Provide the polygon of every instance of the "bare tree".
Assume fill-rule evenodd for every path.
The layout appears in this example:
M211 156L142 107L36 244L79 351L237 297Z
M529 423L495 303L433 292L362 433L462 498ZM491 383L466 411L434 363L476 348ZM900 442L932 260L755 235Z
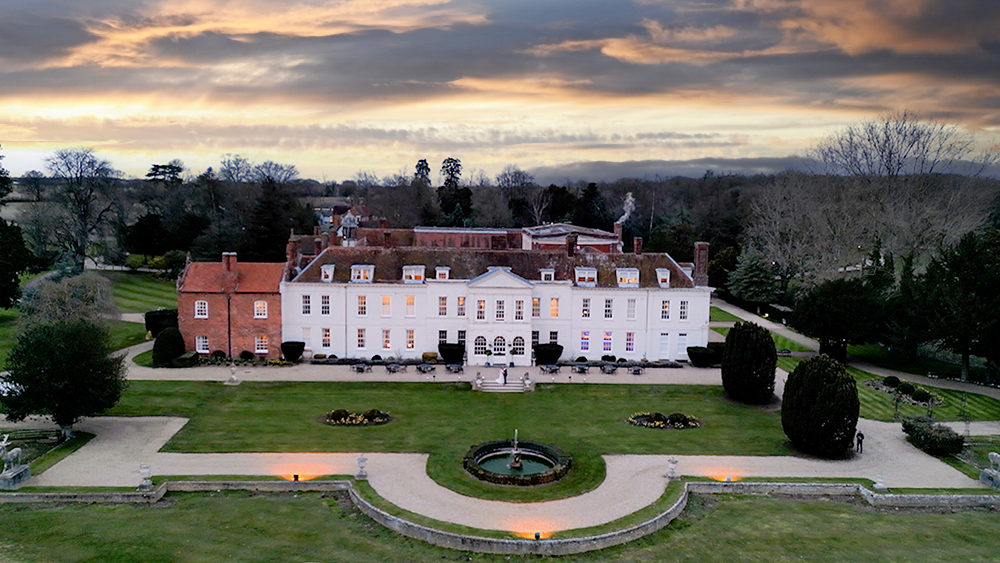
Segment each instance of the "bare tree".
M26 328L40 324L69 323L76 321L85 321L107 327L109 321L116 317L118 312L113 298L110 281L97 274L89 272L57 281L43 280L26 293L21 305L20 323Z
M254 181L254 167L250 160L238 154L228 154L223 154L219 174L222 180L233 183L244 183Z
M31 197L33 201L38 202L43 200L46 196L47 187L45 175L41 172L34 170L26 172L21 178L20 183Z
M116 192L119 173L112 168L110 162L97 157L91 148L60 150L46 160L48 168L56 182L51 196L56 210L60 215L56 227L59 240L66 250L78 271L82 271L92 243L97 239L112 217L117 201Z
M515 165L506 165L501 172L496 178L496 185L501 188L508 189L531 185L534 183L534 177L530 174Z
M547 189L539 187L534 187L530 193L528 199L530 207L531 215L534 225L542 225L547 214L552 201L551 194Z
M273 161L266 161L253 167L252 175L256 181L262 183L268 179L279 185L287 184L297 179L299 174L297 168L293 165L280 164Z

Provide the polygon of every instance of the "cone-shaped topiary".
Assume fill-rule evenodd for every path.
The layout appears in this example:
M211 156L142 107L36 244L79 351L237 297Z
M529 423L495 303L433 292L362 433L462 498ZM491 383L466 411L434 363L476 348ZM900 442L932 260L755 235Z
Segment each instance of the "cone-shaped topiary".
M785 385L781 411L782 426L786 435L799 450L827 458L842 458L851 447L855 436L860 407L856 383L841 364L825 355L818 355L801 362L789 376Z
M178 329L173 327L167 327L162 330L155 340L153 350L153 365L156 367L165 367L170 366L173 360L185 353L185 344L182 335Z
M721 370L723 385L727 394L734 400L754 404L768 403L773 399L777 356L774 342L767 330L753 323L747 322L738 322L729 332L726 339L726 345L722 357L722 366Z

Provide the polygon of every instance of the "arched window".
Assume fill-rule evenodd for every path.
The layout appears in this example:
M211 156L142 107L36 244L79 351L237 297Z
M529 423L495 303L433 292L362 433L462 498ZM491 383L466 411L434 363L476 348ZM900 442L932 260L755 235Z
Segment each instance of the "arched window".
M208 302L204 300L197 300L194 304L194 318L199 319L207 319L209 315L208 310Z
M485 355L487 350L487 342L485 337L481 336L476 336L474 343L474 355Z
M506 343L505 339L501 336L497 336L493 342L493 354L496 355L501 356L506 354Z
M525 343L522 337L518 336L513 339L511 346L511 355L524 355L525 351Z
M254 318L268 318L268 312L267 301L262 300L254 301Z

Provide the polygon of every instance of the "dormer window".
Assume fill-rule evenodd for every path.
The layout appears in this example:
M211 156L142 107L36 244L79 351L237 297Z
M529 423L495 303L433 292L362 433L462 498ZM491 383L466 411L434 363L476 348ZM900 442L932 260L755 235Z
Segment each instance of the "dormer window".
M374 270L374 265L353 265L351 268L351 281L354 283L371 283L373 278Z
M450 279L450 267L436 267L435 272L435 278L439 280L446 280Z
M420 265L403 266L403 280L405 284L421 284L424 282L425 272L425 266Z
M540 269L540 277L541 281L549 282L554 281L554 269Z
M619 268L617 271L618 286L622 288L637 288L639 285L639 270L634 268Z
M335 265L331 264L326 265L322 265L320 269L321 273L321 281L325 283L332 283L334 276Z
M595 287L597 283L597 268L581 267L577 267L575 270L575 275L576 285L583 287Z
M656 273L659 287L664 288L670 288L670 269L656 269Z

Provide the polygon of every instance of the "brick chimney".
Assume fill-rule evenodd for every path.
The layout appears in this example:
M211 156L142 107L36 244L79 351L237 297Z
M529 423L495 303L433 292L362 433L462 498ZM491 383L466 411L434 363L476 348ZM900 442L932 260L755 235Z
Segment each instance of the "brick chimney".
M222 255L222 259L224 271L229 272L234 271L235 267L237 263L237 252L224 252Z
M709 242L696 242L694 250L694 263L693 280L696 287L703 287L708 285L707 265L709 260Z
M383 233L383 248L393 248L392 234L390 231L386 230Z
M622 241L623 233L623 223L615 222L613 226L613 231L618 241Z
M642 253L643 237L634 237L633 242L634 255L641 255Z
M572 257L574 256L578 240L578 235L574 233L566 235L566 248L567 256Z

